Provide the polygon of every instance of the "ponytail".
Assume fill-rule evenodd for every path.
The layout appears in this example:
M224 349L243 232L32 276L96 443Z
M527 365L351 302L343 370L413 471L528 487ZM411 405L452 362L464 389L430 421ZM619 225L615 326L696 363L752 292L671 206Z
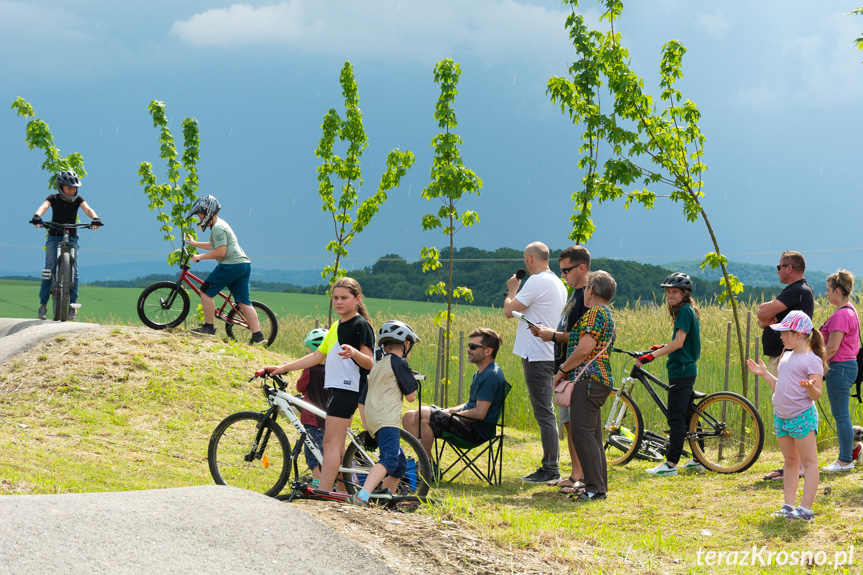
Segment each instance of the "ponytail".
M820 330L814 329L809 336L809 349L822 360L824 372L825 376L829 368L828 363L825 359L826 349L823 337Z

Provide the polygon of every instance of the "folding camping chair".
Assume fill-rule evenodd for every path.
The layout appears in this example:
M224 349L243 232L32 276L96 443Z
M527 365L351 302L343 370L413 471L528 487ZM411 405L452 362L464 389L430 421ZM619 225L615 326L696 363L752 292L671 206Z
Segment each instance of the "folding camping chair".
M434 447L434 468L437 482L445 481L451 483L465 471L470 470L478 479L486 481L492 486L500 485L502 477L503 453L505 422L506 399L512 387L509 383L505 383L504 397L498 421L494 426L494 432L490 439L479 443L468 442L445 431L440 437L435 438ZM442 462L448 449L453 451L456 459L444 468ZM475 425L481 425L485 422L476 422Z

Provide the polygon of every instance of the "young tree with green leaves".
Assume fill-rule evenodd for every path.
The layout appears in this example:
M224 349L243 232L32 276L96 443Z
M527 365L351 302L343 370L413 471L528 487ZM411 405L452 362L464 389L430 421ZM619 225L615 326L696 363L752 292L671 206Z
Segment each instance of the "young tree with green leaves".
M20 96L10 105L18 116L23 116L31 119L27 122L25 141L29 149L39 148L45 152L45 159L41 167L50 174L48 185L49 189L56 190L56 174L62 171L71 170L82 176L87 174L82 156L78 151L62 158L60 149L55 146L53 136L47 123L36 117L34 108Z
M449 252L447 278L429 286L426 293L440 295L447 303L446 311L439 312L434 319L437 326L444 325L445 349L444 385L449 384L450 328L453 318L454 299L462 298L469 303L474 299L470 288L453 285L454 237L459 230L479 222L479 217L476 212L468 210L459 213L457 204L465 193L480 195L482 180L471 170L464 166L459 150L461 139L454 131L458 125L453 105L457 92L457 86L461 73L460 66L451 59L445 59L435 64L433 81L441 87L441 94L435 108L434 117L442 131L432 139L432 148L436 151L431 170L431 183L422 191L422 197L429 201L440 202L438 212L424 215L422 219L423 230L441 229L449 243ZM423 247L420 253L423 271L440 270L443 266L439 259L439 250L435 247Z
M184 139L184 152L182 158L178 160L178 154L173 136L168 126L169 122L166 115L164 102L152 100L148 107L154 126L160 130L160 157L167 162L168 183L158 184L151 162L142 162L139 166L138 173L142 185L149 200L149 209L158 211L157 219L161 225L160 229L164 234L163 238L171 243L172 251L168 258L169 265L174 265L182 258L179 249L174 246L174 227L178 228L181 235L186 232L194 233L193 221L186 218L189 210L196 199L198 188L197 166L200 152L200 140L197 119L186 117L182 123ZM186 172L181 184L181 170Z
M414 154L410 151L401 152L396 148L387 155L386 169L382 175L376 193L360 202L359 189L362 185L360 158L369 141L364 129L359 101L358 87L353 74L353 68L350 62L345 62L340 75L340 82L345 105L345 119L341 118L335 109L330 109L324 117L322 128L323 134L315 154L323 162L318 168L319 194L323 202L322 211L330 213L336 238L328 243L327 248L335 257L333 264L326 266L320 275L332 285L347 273L341 266L341 260L348 255L347 247L353 240L370 222L387 198L387 192L399 185L401 179L414 162ZM335 154L334 147L336 139L347 144L344 158ZM333 176L341 181L340 192L336 198ZM327 316L332 322L332 302Z
M854 42L857 45L858 49L863 50L863 33L854 40ZM863 15L863 7L857 8L848 13L848 15Z
M726 270L727 258L721 254L717 238L700 198L704 196L702 176L706 168L703 162L704 137L698 125L701 114L695 103L684 99L675 84L682 76L682 59L687 49L678 41L672 40L664 44L660 66L661 111L653 98L645 93L643 80L630 67L630 57L614 27L623 10L623 0L599 0L603 11L600 20L609 23L606 32L590 29L577 11L579 0L563 0L572 7L565 24L579 57L569 68L568 77L551 77L547 90L553 102L576 123L584 127L579 166L585 171L581 189L572 194L576 205L570 238L580 244L588 240L596 229L591 218L592 205L625 197L626 209L634 201L651 210L658 196L647 188L656 183L671 187L671 200L682 204L685 218L691 222L702 219L710 236L715 251L705 255L701 267L722 268L724 289L719 300L728 301L732 307L741 361L743 392L747 393L743 340L735 295L744 289L742 283ZM626 192L623 188L642 184L643 189Z

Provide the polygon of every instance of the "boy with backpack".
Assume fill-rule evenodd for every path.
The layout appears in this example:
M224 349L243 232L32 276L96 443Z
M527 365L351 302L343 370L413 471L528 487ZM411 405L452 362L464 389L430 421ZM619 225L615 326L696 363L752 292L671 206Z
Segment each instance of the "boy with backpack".
M407 460L400 446L400 436L403 398L412 403L415 399L418 386L412 370L406 360L414 344L421 340L406 323L399 321L387 321L378 331L377 344L385 354L373 367L369 375L368 384L360 393L359 408L364 428L377 441L380 458L367 476L362 489L347 501L353 505L367 506L373 490L383 480L382 489L394 492L407 470Z

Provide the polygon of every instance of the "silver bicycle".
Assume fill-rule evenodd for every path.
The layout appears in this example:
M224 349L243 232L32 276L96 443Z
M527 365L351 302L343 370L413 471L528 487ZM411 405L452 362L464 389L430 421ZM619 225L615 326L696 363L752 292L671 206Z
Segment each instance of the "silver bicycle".
M260 369L249 381L259 378L263 379L261 387L269 407L264 412L244 411L230 415L217 426L210 439L208 449L209 468L216 484L234 486L276 497L290 480L292 470L296 481L300 479L300 460L305 444L320 464L324 461L321 451L309 435L300 420L299 410L304 409L321 418L326 416L324 411L300 398L286 392L287 384L281 377L270 375ZM376 447L365 433L359 433L349 427L347 431L348 443L339 472L338 483L344 485L345 492L352 494L361 488L367 474L379 459ZM426 496L432 476L431 463L420 442L410 432L400 429L400 443L408 463L407 473L401 480L395 495L404 496L409 495ZM280 417L287 419L291 425L286 430L276 421ZM267 384L268 378L275 382L275 387Z

